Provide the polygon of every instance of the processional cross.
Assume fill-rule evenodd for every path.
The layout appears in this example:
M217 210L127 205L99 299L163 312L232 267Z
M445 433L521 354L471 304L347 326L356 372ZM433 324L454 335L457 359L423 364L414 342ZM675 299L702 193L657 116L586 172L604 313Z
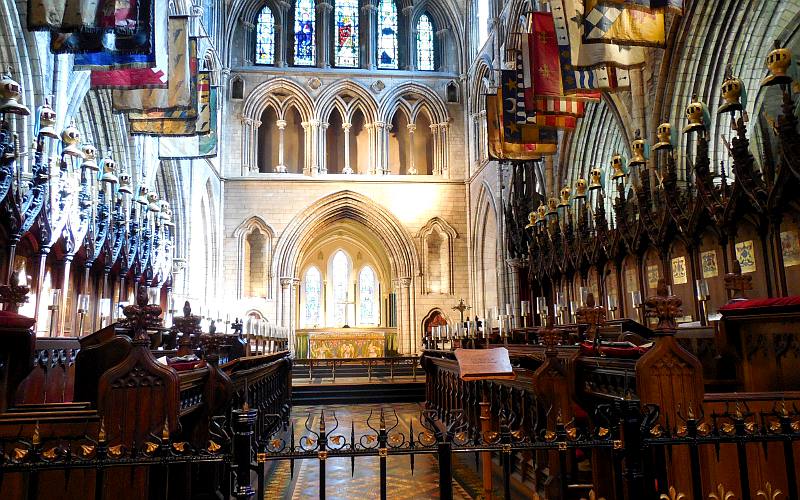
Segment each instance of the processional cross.
M460 299L458 305L453 307L452 309L455 310L459 311L460 315L460 320L462 324L464 320L464 312L467 310L471 309L471 306L467 305L466 304L463 299Z

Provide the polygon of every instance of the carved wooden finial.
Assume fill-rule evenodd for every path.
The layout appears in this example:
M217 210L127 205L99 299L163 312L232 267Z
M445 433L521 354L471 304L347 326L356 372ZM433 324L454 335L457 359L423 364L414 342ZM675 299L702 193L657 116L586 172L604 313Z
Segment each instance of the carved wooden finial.
M182 334L179 342L178 356L184 356L192 353L197 346L197 338L201 333L200 325L201 321L201 317L191 314L191 307L188 299L183 306L184 317L175 316L173 320L173 332L179 332Z
M597 340L597 331L599 326L605 323L607 316L606 308L602 306L596 306L595 298L592 292L588 293L585 306L581 307L576 311L576 315L578 323L582 323L588 325L587 332L587 337L593 341Z
M554 317L549 313L546 320L546 327L539 333L542 343L545 345L547 354L557 353L555 348L562 339L562 331L554 328Z
M669 294L664 278L660 278L658 282L657 293L655 296L648 297L645 303L646 318L658 318L658 323L654 331L662 333L674 333L677 327L676 318L682 314L682 300L677 296Z
M123 309L123 313L126 319L120 322L123 327L130 329L134 341L145 342L149 342L148 329L154 329L161 326L161 317L162 310L160 306L155 304L148 304L148 298L147 287L141 286L137 289L136 304L127 306Z
M728 303L744 300L747 300L745 292L753 289L752 280L752 276L744 275L742 273L740 262L737 260L733 260L733 272L726 274L724 281L724 285L730 296L732 296Z

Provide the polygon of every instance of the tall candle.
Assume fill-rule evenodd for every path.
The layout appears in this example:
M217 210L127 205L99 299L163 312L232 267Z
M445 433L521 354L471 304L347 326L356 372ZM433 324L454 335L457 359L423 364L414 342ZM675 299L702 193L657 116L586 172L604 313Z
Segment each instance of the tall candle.
M530 313L530 302L526 300L522 300L524 301L521 301L521 315L524 316L528 316Z

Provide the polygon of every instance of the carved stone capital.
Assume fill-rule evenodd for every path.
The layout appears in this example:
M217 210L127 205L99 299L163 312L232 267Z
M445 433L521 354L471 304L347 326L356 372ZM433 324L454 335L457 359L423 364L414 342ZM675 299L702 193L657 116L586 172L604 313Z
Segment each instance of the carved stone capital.
M342 128L344 131L348 131L352 128L352 124L350 123L344 122L346 123L342 123Z
M407 128L410 134L416 131L416 125L414 124L409 124L408 123Z
M288 289L293 283L295 279L296 278L290 277L281 277L279 280L281 288L282 289Z
M284 120L279 120L281 119L275 121L276 125L279 130L284 130L287 125L287 122Z

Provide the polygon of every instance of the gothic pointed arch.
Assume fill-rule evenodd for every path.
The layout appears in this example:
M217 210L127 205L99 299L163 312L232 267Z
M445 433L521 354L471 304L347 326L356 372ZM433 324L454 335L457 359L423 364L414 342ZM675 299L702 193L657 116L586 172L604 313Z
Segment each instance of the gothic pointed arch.
M232 235L237 241L238 270L237 275L237 298L250 297L257 297L268 298L272 296L272 277L270 273L272 256L272 249L275 233L272 227L257 215L252 215L246 219L233 231Z
M430 219L420 230L417 235L420 246L422 274L422 293L452 295L454 272L453 266L454 258L454 243L458 235L454 228L445 220L437 216Z

